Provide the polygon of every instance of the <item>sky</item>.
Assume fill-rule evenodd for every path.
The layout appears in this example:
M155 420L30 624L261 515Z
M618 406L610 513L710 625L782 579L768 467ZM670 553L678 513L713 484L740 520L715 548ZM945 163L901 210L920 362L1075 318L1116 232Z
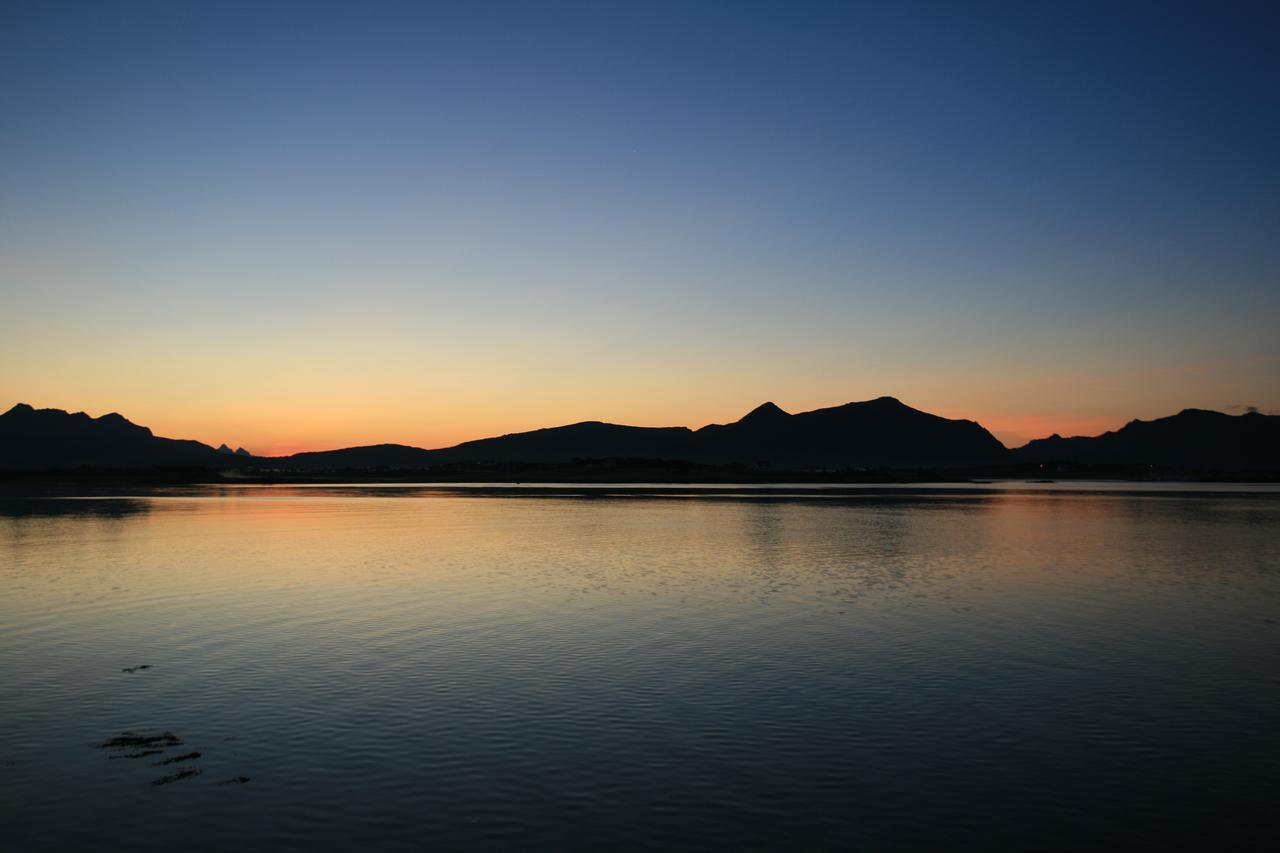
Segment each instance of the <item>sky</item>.
M1189 408L1280 410L1280 14L1267 4L973 3L74 3L10 0L0 5L0 410L16 403L125 415L159 434L276 453L388 441L427 446L588 419L657 426L733 421L766 399L796 412L889 394L938 415L976 419L1011 446L1052 433L1090 434Z

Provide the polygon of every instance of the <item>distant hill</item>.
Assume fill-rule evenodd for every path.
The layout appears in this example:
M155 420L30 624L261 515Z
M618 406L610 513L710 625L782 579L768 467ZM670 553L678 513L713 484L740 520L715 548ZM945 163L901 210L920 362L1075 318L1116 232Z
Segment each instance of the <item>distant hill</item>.
M397 444L374 445L327 451L301 453L267 460L271 466L296 470L363 468L421 469L441 465L500 462L535 463L567 462L587 458L649 458L686 459L690 451L689 436L693 433L685 428L643 428L593 422L575 424L466 442L449 448L428 450Z
M583 458L611 458L694 459L693 432L686 427L636 427L597 422L582 422L574 424L466 442L449 448L433 451L435 464L489 461L541 463L566 462Z
M1034 463L1063 462L1082 464L1129 465L1151 465L1191 469L1280 470L1280 417L1252 412L1236 416L1205 410L1187 409L1175 415L1150 421L1133 420L1121 429L1093 437L1063 437L1056 435L1033 441L1011 452L1016 461Z
M134 424L115 412L94 419L83 413L71 413L57 409L37 409L20 403L0 416L0 469L18 470L63 469L83 467L120 468L181 467L226 468L249 460L221 454L213 448L196 441L171 439L154 436L150 429Z
M242 447L237 448L233 451L227 444L223 443L216 449L219 453L227 455L235 455L243 457L253 456L252 454Z
M297 470L322 470L378 468L403 469L422 469L438 463L434 462L434 451L397 444L380 444L325 451L303 452L284 457L271 457L259 461L270 467Z

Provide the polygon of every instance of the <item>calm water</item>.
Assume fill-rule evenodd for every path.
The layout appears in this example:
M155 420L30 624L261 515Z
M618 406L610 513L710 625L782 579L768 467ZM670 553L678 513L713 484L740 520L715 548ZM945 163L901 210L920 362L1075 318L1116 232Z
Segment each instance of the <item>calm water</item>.
M1242 847L1271 838L1280 774L1280 493L1231 494L1042 488L1035 490L900 490L821 496L562 493L492 494L396 488L246 488L89 499L0 500L0 844L7 849L165 849L653 846L1069 847L1171 843ZM99 746L124 731L181 738L160 752ZM152 785L189 767L201 774Z

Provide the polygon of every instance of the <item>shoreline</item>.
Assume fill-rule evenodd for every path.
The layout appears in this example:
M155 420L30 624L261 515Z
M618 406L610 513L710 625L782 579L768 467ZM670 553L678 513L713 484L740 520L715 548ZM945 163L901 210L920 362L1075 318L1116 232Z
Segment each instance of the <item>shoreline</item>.
M1128 465L1027 465L956 469L889 469L850 471L774 471L712 466L617 466L597 465L480 466L445 470L413 469L351 469L310 471L185 468L47 470L40 471L0 470L0 489L159 486L208 485L238 486L393 485L501 487L612 486L706 488L801 488L825 491L840 487L939 485L952 487L997 486L1014 482L1032 486L1092 482L1139 484L1280 484L1280 470L1200 470Z

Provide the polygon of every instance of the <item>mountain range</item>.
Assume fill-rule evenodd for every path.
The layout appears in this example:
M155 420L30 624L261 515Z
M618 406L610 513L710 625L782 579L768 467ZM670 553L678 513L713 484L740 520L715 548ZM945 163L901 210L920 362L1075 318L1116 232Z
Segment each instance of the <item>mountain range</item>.
M107 468L192 467L224 468L229 458L199 441L170 439L155 436L149 428L134 424L119 414L113 413L94 418L82 412L72 413L57 409L37 409L21 403L0 416L0 469L20 470L92 467Z
M217 449L195 441L163 438L115 413L97 417L19 404L0 416L0 470L181 467L270 469L302 472L383 468L409 470L480 463L568 463L584 459L663 459L711 465L739 465L772 470L935 469L1050 463L1093 465L1150 465L1187 469L1280 470L1280 417L1252 412L1237 416L1195 409L1152 421L1132 421L1121 429L1093 437L1048 437L1011 450L975 421L945 418L914 409L889 396L794 414L766 402L735 422L692 429L684 427L636 427L591 421L471 441L451 447L430 450L393 443L262 458L224 444Z

